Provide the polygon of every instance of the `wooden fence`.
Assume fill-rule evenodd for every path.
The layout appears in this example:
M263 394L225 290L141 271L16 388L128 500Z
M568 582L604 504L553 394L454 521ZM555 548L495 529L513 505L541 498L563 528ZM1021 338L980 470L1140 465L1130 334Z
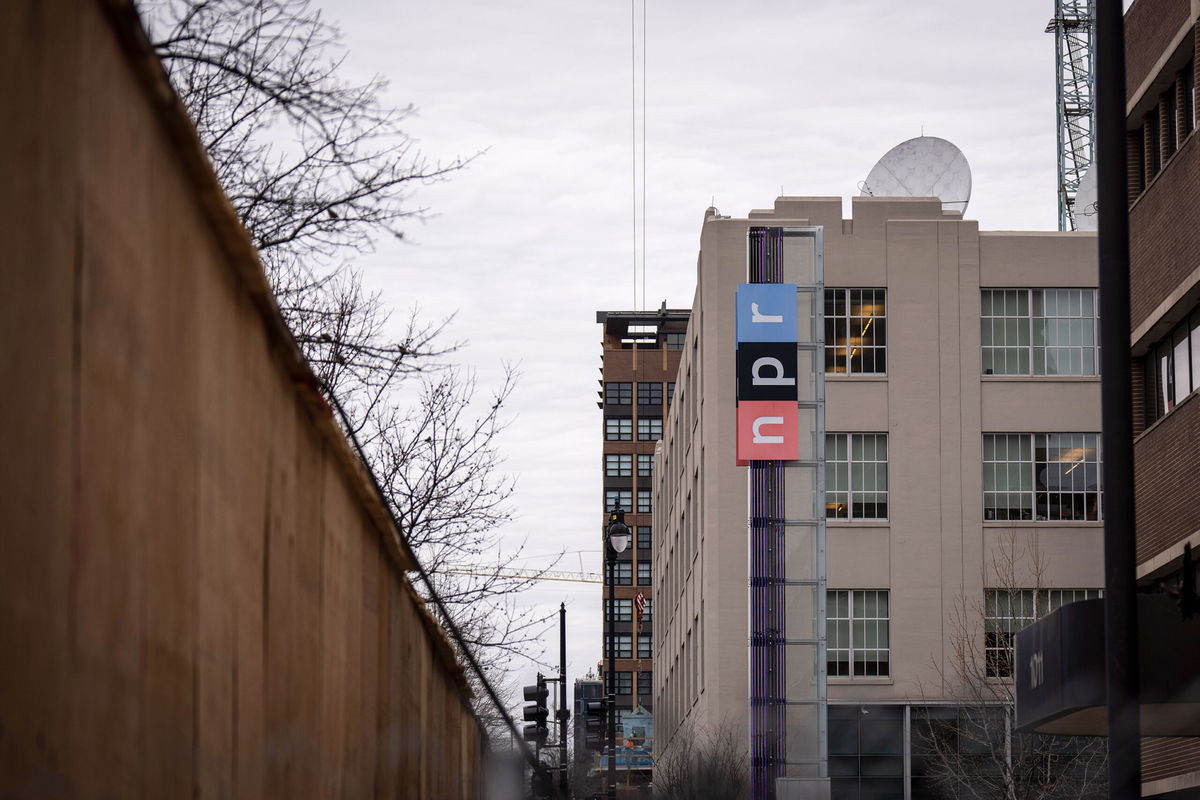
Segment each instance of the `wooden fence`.
M324 797L471 798L480 795L481 727L470 709L468 688L446 640L414 594L405 573L414 563L325 405L276 310L256 255L212 175L193 130L148 47L129 4L119 0L6 0L0 3L0 491L0 798Z

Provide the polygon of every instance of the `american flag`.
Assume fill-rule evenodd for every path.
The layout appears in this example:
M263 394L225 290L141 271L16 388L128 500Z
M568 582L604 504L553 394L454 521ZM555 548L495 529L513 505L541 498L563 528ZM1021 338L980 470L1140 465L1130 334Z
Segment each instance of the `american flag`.
M634 604L636 612L637 627L640 632L643 626L643 618L645 609L646 599L644 595L639 591L634 600Z

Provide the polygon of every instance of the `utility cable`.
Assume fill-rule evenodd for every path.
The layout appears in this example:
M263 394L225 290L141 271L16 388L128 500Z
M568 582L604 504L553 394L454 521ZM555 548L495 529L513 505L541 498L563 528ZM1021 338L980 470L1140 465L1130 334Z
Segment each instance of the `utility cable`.
M631 0L631 169L632 173L631 186L632 191L633 255L633 288L634 292L633 307L634 311L638 310L637 292L638 284L638 264L637 255L638 233L637 198L637 84L636 47L636 0Z
M428 591L429 597L440 611L443 623L479 681L502 718L531 768L543 779L557 800L568 800L561 792L554 778L529 747L471 650L457 625L451 617L425 568L413 552L413 559L416 569ZM348 415L328 385L322 382L325 396L337 412L345 432L396 530L402 535L404 530L391 507L356 435Z

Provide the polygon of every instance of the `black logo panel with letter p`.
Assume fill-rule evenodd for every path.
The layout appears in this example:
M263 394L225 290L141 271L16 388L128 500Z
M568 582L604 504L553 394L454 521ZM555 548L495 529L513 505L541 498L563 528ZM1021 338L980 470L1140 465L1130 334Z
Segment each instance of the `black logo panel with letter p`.
M797 383L797 351L795 342L740 342L737 349L737 380L739 401L775 400L796 400L798 396Z

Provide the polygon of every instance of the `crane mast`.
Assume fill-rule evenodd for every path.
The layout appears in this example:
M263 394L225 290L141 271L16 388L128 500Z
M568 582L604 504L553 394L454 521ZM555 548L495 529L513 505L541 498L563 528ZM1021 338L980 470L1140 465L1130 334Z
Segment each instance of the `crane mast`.
M1056 44L1056 96L1059 230L1068 231L1076 229L1074 204L1081 177L1091 165L1094 156L1095 46L1094 38L1095 0L1055 0L1055 14L1047 26L1046 33L1054 32Z

